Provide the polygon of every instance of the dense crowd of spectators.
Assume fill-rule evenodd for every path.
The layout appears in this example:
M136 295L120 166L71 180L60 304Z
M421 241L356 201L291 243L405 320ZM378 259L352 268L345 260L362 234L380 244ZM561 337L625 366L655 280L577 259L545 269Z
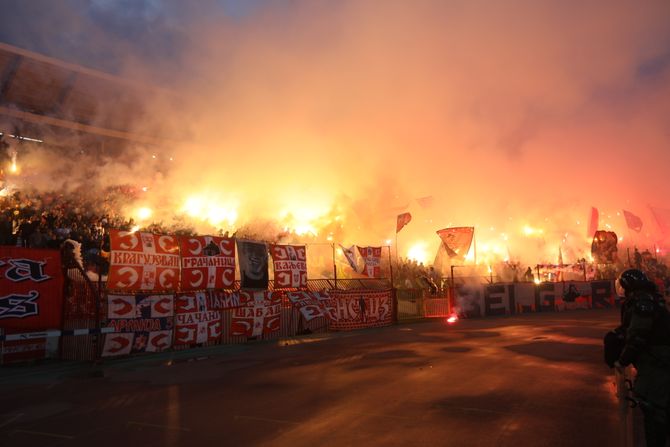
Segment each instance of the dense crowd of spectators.
M107 234L110 228L126 230L139 229L134 220L123 215L121 210L138 195L138 191L129 186L118 186L91 194L90 190L66 193L29 191L0 195L0 245L58 249L68 240L77 242L84 263L95 263L100 261L100 256L109 250ZM434 268L410 259L400 259L394 263L394 286L398 288L415 289L425 289L435 295L449 286L450 277ZM642 269L656 282L661 290L670 289L670 273L666 265L647 250L640 252L635 248L628 261L610 265L595 270L595 276L587 279L613 279L619 271L631 267ZM524 268L519 263L502 262L489 267L489 274L482 272L470 273L483 278L490 282L534 281L537 276L541 280L579 279L575 278L562 278L557 274L547 278L545 270L541 276L539 270L530 267ZM154 223L142 230L163 233L193 234L193 230L187 227L164 227L159 223Z

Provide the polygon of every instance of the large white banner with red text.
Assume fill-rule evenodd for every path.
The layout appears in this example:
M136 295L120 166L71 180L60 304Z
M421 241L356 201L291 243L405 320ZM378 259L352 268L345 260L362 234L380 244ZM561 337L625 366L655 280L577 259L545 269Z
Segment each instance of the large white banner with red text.
M336 318L330 325L330 329L335 330L347 330L371 327L379 327L389 325L393 323L393 302L391 290L378 291L360 290L350 290L344 291L334 290L329 292L334 301Z
M241 307L235 308L232 314L231 335L236 336L256 337L264 335L269 335L275 332L279 331L280 324L281 304L281 295L275 292L263 291L252 292L243 291L239 293Z
M334 301L327 292L305 292L288 292L287 296L291 303L300 311L306 322L308 322L319 317L328 317L331 321L336 319L336 306Z
M111 245L110 260L110 267L107 285L109 290L130 291L162 291L177 290L179 285L180 262L178 237L140 232L131 232L116 230L110 230L110 241Z
M175 300L175 345L187 345L204 343L215 341L221 337L222 329L221 312L217 310L213 310L210 297L207 292L196 292L194 293L185 293L176 295Z
M273 259L274 275L274 289L285 288L306 288L307 282L306 249L304 245L300 246L292 245L270 245L270 251Z
M106 334L103 349L102 356L114 356L142 352L156 352L166 350L172 346L172 336L174 309L174 295L107 295L107 327L114 328L114 333Z
M181 291L189 291L207 289L233 289L235 278L235 239L229 238L206 236L199 237L193 236L184 236L179 238L181 257Z

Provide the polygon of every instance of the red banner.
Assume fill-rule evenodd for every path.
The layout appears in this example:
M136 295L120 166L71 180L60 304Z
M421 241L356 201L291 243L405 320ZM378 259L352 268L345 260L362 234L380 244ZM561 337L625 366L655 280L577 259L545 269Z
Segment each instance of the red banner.
M115 230L110 230L111 251L110 256L110 266L107 287L112 290L135 291L166 291L177 290L179 284L180 262L178 239L174 236L162 235L140 232L130 232Z
M234 286L235 276L235 240L230 238L207 236L198 237L184 236L179 239L181 256L181 291L187 291L209 289L230 289Z
M0 250L0 327L8 332L17 332L50 329L60 329L62 325L63 291L63 281L60 252L55 250L44 250L2 246Z
M175 336L174 345L187 345L204 343L217 340L221 335L222 324L221 323L221 312L213 310L211 310L208 294L204 292L198 292L189 294L180 294L176 296L175 305L176 318Z
M381 255L382 247L357 247L359 252L365 263L365 267L363 269L361 273L371 278L379 278L381 275Z
M285 245L270 245L270 252L273 258L274 276L274 289L285 288L306 288L307 283L306 251L305 246Z
M240 292L240 299L242 307L234 309L232 315L231 334L235 336L258 337L256 336L267 335L279 331L280 324L281 302L281 297L279 293L266 291L248 292L243 292Z
M168 349L172 344L172 335L174 308L173 295L108 295L107 299L108 309L108 327L114 328L114 333L106 334L103 349L102 356L109 356L124 355L141 352L158 352Z
M240 299L240 291L233 292L217 291L212 290L208 292L207 299L208 297L208 308L211 310L224 310L236 308L243 306Z
M331 330L348 330L371 327L379 327L393 324L393 303L391 290L379 291L358 290L340 291L334 290L329 293L336 306L336 320L330 323Z
M336 307L333 299L325 292L290 292L287 295L292 304L299 309L305 320L308 322L316 318L325 316L334 321L336 317Z
M640 217L627 210L623 210L624 217L626 221L628 228L639 233L643 227L643 223Z
M397 217L397 221L396 232L397 233L406 225L410 222L412 218L411 214L407 212L408 213L403 213L398 215Z

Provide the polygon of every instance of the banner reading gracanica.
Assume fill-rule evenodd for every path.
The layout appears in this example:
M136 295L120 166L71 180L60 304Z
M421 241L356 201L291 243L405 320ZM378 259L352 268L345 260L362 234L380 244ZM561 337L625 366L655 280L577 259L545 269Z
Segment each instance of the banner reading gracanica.
M132 232L116 230L110 230L110 266L107 287L112 290L129 291L164 291L177 290L179 286L180 265L179 246L176 236L158 235L142 232Z
M187 291L209 289L228 289L233 288L235 279L235 240L231 238L208 236L184 236L179 238L181 257L181 291Z
M306 288L307 284L306 249L304 245L299 246L295 245L270 245L270 251L273 259L274 275L274 289L285 288Z

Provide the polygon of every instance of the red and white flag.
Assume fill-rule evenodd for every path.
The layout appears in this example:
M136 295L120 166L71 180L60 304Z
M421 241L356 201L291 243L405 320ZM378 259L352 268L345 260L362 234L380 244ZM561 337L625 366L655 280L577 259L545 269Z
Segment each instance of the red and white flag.
M141 232L131 232L116 230L110 230L110 267L107 287L112 290L159 291L177 290L179 284L180 266L179 245L176 236L160 235Z
M358 268L357 264L353 244L351 247L347 248L340 244L342 251L350 266L354 271L354 272L358 272Z
M273 258L274 276L274 289L285 288L306 288L307 284L306 249L305 245L270 245L270 252Z
M397 218L397 222L396 233L397 233L406 225L410 222L412 218L411 214L408 211L407 213L403 213L398 215Z
M593 207L591 209L591 215L590 213L587 229L587 237L591 239L593 238L595 234L598 229L599 221L599 213L597 208Z
M208 236L184 236L179 239L181 255L181 291L189 291L207 289L232 289L235 281L235 240L231 238Z
M231 324L231 335L236 336L241 336L254 337L271 334L279 331L280 326L281 304L281 298L279 293L264 291L251 292L243 291L239 293L242 306L233 310Z
M452 227L436 231L439 237L440 237L447 252L450 257L458 257L465 259L470 249L474 235L474 227Z
M641 218L631 212L627 211L628 210L623 210L623 212L628 228L639 233L641 231L643 224Z
M197 292L188 294L180 294L176 296L175 301L176 310L175 317L175 334L174 345L182 345L199 344L217 340L221 335L222 324L221 323L221 314L219 311L211 310L209 306L210 302L208 295L204 292Z
M371 278L379 278L381 275L381 255L382 247L363 247L357 246L359 253L364 260L365 266L361 273Z

